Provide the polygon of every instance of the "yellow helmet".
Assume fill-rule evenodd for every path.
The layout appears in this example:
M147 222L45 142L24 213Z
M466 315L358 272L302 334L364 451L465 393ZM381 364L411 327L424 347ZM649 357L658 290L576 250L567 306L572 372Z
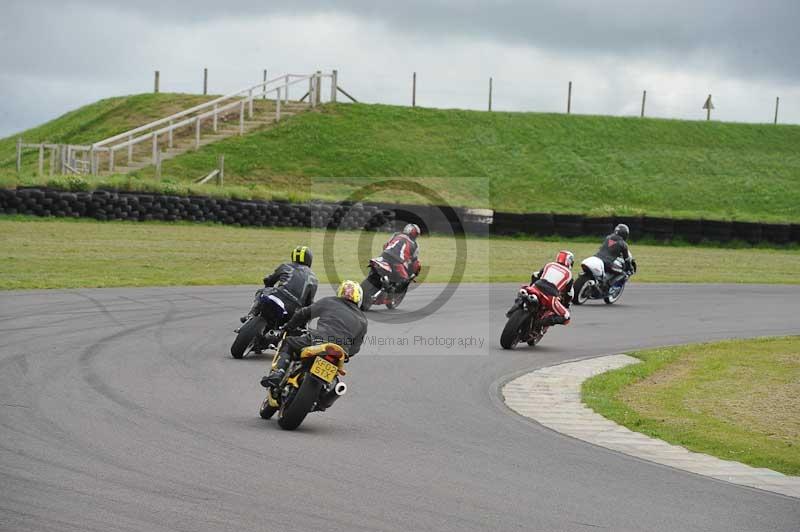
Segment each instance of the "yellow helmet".
M357 305L359 305L362 299L363 292L361 286L357 282L350 280L346 280L341 283L337 292L337 296L341 298L352 302Z

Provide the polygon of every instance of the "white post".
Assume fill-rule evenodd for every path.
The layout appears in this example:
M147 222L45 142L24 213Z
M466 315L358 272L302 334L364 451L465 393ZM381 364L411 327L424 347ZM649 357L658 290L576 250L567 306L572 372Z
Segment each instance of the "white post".
M241 99L240 107L239 128L239 135L243 135L244 133L244 121L245 105L245 101Z
M278 122L280 121L281 105L281 89L279 86L276 90L276 108L275 121Z
M88 152L89 160L89 174L91 175L95 175L95 156L94 147L90 145L90 148Z
M172 130L173 121L171 120L169 121L168 140L168 148L172 149L173 145L173 128Z
M263 72L262 96L262 99L266 100L267 96L267 69L264 69Z
M152 146L152 156L153 162L155 165L158 149L158 135L154 133L152 139L153 137Z
M196 120L195 137L195 149L199 150L200 146L201 121L199 116Z
M253 91L251 88L248 92L248 115L249 119L253 119Z
M161 176L161 165L162 159L160 150L156 152L155 167L155 178L160 180Z
M51 144L50 148L49 173L51 177L54 173L56 149L56 147L52 145Z
M116 148L112 147L109 150L109 172L113 172L114 171L115 161L115 149ZM130 159L128 164L130 165Z
M288 73L285 77L284 101L284 102L288 104L289 96L289 76Z
M338 75L338 71L334 69L332 70L331 85L331 93L330 100L333 104L337 102L337 97Z
M312 108L313 106L313 74L309 79L309 89L308 87L309 104Z
M215 103L213 110L213 131L216 133L218 130L218 107Z

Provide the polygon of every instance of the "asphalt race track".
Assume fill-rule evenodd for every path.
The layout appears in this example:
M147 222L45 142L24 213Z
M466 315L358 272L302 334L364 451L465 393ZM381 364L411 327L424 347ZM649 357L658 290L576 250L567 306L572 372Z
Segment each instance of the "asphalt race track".
M234 361L228 351L238 316L247 310L254 287L214 287L0 292L0 528L4 531L80 531L429 530L643 530L794 531L800 530L800 501L659 466L562 436L506 410L498 394L499 385L519 372L567 360L645 347L735 337L799 333L800 286L631 285L618 305L591 304L574 309L573 325L552 330L538 347L506 352L499 348L499 334L516 286L462 285L445 307L421 322L390 323L370 321L371 343L349 364L349 394L324 414L311 414L297 432L286 432L256 414L263 392L258 382L269 360L265 355ZM400 311L370 313L403 321L407 311L426 305L442 288L423 285L409 295ZM458 345L458 338L471 338L475 345Z

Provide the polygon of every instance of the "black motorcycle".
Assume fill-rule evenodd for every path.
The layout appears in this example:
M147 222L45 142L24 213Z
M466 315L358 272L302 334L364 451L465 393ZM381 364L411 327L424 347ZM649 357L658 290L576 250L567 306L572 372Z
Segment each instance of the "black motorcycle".
M310 412L323 411L332 406L334 402L346 393L347 385L339 379L346 374L343 367L349 358L342 347L334 343L321 343L303 349L298 357L292 360L281 383L275 388L269 388L259 410L259 415L264 419L269 419L277 412L278 416L277 420L280 427L285 430L295 430Z
M404 298L410 284L417 275L413 274L407 280L393 281L393 268L382 256L370 260L370 271L367 277L361 284L363 294L362 295L361 309L366 312L374 305L385 305L389 309L397 308Z
M263 290L256 290L253 306L240 327L234 330L237 335L231 346L230 351L233 358L240 359L252 352L259 353L277 344L280 338L277 330L283 321L284 309L272 300L261 304L260 299Z
M637 270L636 261L631 257L630 268L626 268L625 261L621 258L617 258L611 271L606 272L603 260L597 257L593 256L586 259L581 263L582 273L576 280L574 286L574 304L581 305L592 299L601 299L607 304L612 304L619 300L629 279Z

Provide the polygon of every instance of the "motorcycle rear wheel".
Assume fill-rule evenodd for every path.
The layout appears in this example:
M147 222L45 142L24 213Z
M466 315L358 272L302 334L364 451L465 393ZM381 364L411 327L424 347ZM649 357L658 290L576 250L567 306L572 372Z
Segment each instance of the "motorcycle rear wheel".
M500 341L502 349L513 349L519 343L521 339L527 332L526 320L530 322L530 316L526 310L520 308L514 311L509 318L501 334ZM524 327L525 331L521 331Z
M375 294L378 292L379 288L375 286L371 280L372 274L369 275L361 284L362 292L361 311L368 311L372 306Z
M282 404L278 412L278 423L281 428L285 430L294 430L302 423L308 413L310 413L318 399L323 385L321 381L307 374L293 398L287 403Z
M574 285L574 292L575 296L573 302L577 305L581 305L590 299L590 294L593 287L587 284L590 279L585 273L579 276Z
M231 346L230 351L233 358L240 359L244 357L253 347L255 343L257 335L261 333L266 325L266 320L260 316L255 316L243 324Z

